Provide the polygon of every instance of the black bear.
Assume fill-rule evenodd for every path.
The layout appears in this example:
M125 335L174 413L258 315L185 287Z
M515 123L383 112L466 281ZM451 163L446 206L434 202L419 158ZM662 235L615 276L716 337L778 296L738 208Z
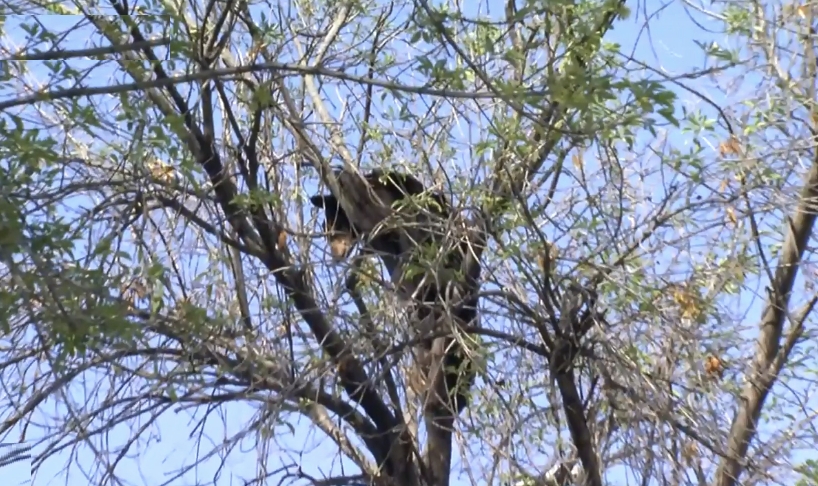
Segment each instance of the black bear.
M324 209L325 215L324 229L327 234L331 253L335 261L345 260L357 241L364 239L363 251L369 253L379 253L394 254L402 250L396 247L398 241L396 231L384 228L374 232L351 221L335 196L331 194L319 195L310 197L313 206ZM380 170L374 170L363 177L378 197L385 205L392 206L397 202L405 202L409 198L415 197L427 192L425 186L413 176L397 172L387 172ZM431 209L434 215L445 218L448 214L448 205L441 194L431 193L427 196L435 203L425 205L425 209ZM335 172L342 190L351 190L350 174L339 169Z
M444 241L447 235L441 223L449 219L450 207L443 194L432 193L412 175L394 171L375 170L363 176L383 204L391 206L396 216L396 223L379 225L371 230L352 222L334 195L316 195L310 198L314 206L324 209L325 215L324 225L333 259L339 261L346 259L357 242L362 242L362 252L378 255L383 259L396 285L410 288L402 293L404 297L412 295L417 308L415 320L428 328L430 323L438 323L443 315L449 313L443 300L444 288L452 278L441 279L438 275L407 275L406 279L400 277L420 247ZM457 416L468 405L468 391L473 383L475 374L472 364L456 340L446 339L443 362L446 388L451 397L450 405ZM476 298L455 305L450 314L458 325L471 325L477 316L476 302ZM447 274L458 273L463 256L460 245L445 256L443 263ZM431 369L432 342L425 342L419 362L425 374ZM353 186L348 181L349 174L341 170L336 172L342 192ZM434 328L425 330L435 332Z

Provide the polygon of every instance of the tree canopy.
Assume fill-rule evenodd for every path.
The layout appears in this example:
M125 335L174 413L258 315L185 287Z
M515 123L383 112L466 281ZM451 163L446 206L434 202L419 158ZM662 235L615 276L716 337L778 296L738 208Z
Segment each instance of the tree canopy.
M818 6L808 2L564 0L453 1L341 0L130 2L3 0L0 21L0 368L0 443L28 443L34 484L247 484L446 486L463 485L806 485L818 483L815 289L814 227L818 196L816 19ZM480 300L478 320L446 330L422 328L379 259L361 253L341 263L329 258L321 213L309 202L312 195L330 192L357 218L374 218L380 209L358 191L341 191L340 169L361 174L377 169L413 175L450 203L453 212L442 241L470 249L446 277ZM419 366L418 345L442 332L462 346L477 372L469 403L448 434L431 433L420 415L431 380ZM441 280L440 252L429 251L406 271ZM17 465L22 456L0 452L0 469Z

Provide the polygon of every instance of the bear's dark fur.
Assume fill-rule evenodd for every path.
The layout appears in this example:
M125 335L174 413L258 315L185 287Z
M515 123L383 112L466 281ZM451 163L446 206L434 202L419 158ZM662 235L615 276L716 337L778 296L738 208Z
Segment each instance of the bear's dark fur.
M412 175L394 171L375 170L363 176L373 191L383 203L394 208L397 224L386 225L371 232L365 231L350 219L334 195L316 195L310 198L313 205L324 210L325 216L324 229L327 234L332 256L337 261L347 258L356 243L361 242L363 252L399 258L423 245L445 241L446 233L441 223L449 219L450 207L443 194L429 192L423 184ZM472 364L457 341L450 338L445 340L445 354L443 360L446 387L451 397L450 406L457 416L468 405L468 391L474 381L475 373ZM451 278L439 279L434 275L427 275L425 280L421 282L423 276L413 279L421 286L414 291L414 302L417 308L416 321L429 331L434 333L436 325L429 325L445 320L440 318L448 313L442 295ZM470 299L465 302L456 303L450 312L457 325L471 325L477 316L477 299ZM446 255L443 261L449 275L459 273L463 248L455 248ZM425 375L432 366L432 342L427 339L422 347L419 363ZM341 171L338 178L343 192L352 185L343 183L345 174ZM401 237L409 231L403 225L412 225L412 238ZM412 241L411 248L407 248L406 241Z

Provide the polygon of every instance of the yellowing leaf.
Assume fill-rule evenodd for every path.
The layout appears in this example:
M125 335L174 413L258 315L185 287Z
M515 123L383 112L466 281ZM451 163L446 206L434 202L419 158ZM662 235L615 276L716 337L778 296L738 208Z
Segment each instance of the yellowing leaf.
M727 141L723 142L719 145L719 150L721 155L723 156L731 154L739 154L741 148L740 144L738 140L735 136L731 136Z
M673 299L679 307L682 318L693 320L697 320L702 313L702 311L698 297L687 289L681 286L674 289Z
M726 214L728 219L732 224L737 225L738 221L736 216L735 214L735 210L731 207L727 207L726 210Z
M726 192L729 186L729 182L727 179L723 179L719 187L719 192L724 193Z
M163 162L158 160L153 160L155 161L150 162L148 166L150 172L153 177L160 180L165 182L169 182L173 180L174 174L174 170L172 166Z
M581 170L583 166L583 160L581 154L577 153L575 153L572 157L572 162L574 166L577 170Z

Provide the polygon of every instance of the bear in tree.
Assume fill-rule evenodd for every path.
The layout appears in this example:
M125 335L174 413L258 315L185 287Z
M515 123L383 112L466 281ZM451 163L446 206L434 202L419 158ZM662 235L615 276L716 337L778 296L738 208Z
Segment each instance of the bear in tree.
M327 234L332 256L336 262L346 259L357 241L364 240L362 251L369 253L379 253L393 254L402 250L395 246L398 242L396 228L370 228L360 223L354 224L341 206L337 197L331 194L320 194L310 197L312 205L324 209L325 214L324 229ZM379 200L387 206L393 206L397 203L407 202L412 198L424 194L429 196L436 204L428 205L436 210L434 214L440 217L446 217L448 213L448 205L441 194L428 193L424 185L413 176L393 171L374 170L363 176ZM353 186L351 179L352 175L338 168L336 175L343 191L349 191ZM373 199L372 204L378 203Z
M445 222L449 219L451 208L442 194L429 191L418 179L409 174L395 171L374 170L363 176L379 200L392 209L388 216L372 224L352 221L340 204L337 197L331 194L319 194L310 198L313 205L324 210L325 217L324 226L333 260L339 262L348 258L356 243L361 243L361 253L374 254L381 258L404 299L410 299L416 306L416 321L429 331L433 331L428 323L437 323L442 315L449 314L458 325L470 325L477 317L477 299L469 299L448 309L443 296L451 278L440 278L442 274L450 275L460 268L465 248L461 244L449 251L443 259L443 272L426 271L427 275L416 275L403 279L404 270L424 246L443 243L446 239ZM473 385L475 370L456 339L446 339L444 345L445 352L443 360L446 387L450 396L449 405L457 416L468 404L468 389ZM354 186L350 179L353 175L339 169L336 173L342 191L350 191ZM425 351L419 363L426 373L431 367L432 342L426 342L423 346ZM370 197L362 199L377 204L376 199Z

